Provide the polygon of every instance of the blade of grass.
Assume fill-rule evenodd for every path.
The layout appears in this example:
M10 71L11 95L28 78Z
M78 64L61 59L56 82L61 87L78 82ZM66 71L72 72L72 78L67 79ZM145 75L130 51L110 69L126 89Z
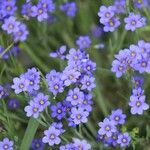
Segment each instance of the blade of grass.
M30 118L28 125L23 138L20 148L20 150L29 150L29 148L34 137L39 125L39 123L36 119L32 118Z

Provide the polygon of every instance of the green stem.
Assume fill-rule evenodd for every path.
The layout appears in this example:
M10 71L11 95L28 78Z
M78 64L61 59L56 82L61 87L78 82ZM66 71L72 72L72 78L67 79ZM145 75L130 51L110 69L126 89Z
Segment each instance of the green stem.
M0 55L0 59L2 59L2 58L10 49L14 44L14 42L10 44Z

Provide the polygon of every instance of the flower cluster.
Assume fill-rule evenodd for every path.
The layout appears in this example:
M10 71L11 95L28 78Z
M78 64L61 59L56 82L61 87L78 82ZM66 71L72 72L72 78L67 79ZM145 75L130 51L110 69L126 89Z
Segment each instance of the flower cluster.
M91 105L93 104L92 100L92 96L91 92L95 86L93 72L96 68L96 64L90 60L88 55L86 54L84 50L77 50L73 48L69 49L69 54L68 54L63 58L68 60L68 64L66 68L61 72L56 72L56 70L52 70L51 72L46 75L46 80L48 84L49 90L49 91L53 93L55 97L56 97L58 93L60 93L64 92L65 87L71 87L69 90L67 95L64 101L56 103L56 104L51 106L50 108L51 112L51 116L60 120L69 115L68 121L68 125L70 126L74 126L87 122L87 118L92 109ZM62 58L58 54L57 57Z
M104 26L104 29L102 29L106 32L110 32L108 31L112 32L117 28L119 27L120 23L119 18L115 16L115 7L113 6L105 7L107 6L101 6L99 10L98 15L100 18L100 24L101 22Z
M120 50L119 53L120 54L115 55L115 59L112 64L112 72L115 72L118 78L122 76L127 70L131 69L132 71L141 73L141 74L146 72L149 73L150 71L150 58L149 60L150 52L150 43L149 43L142 40L140 41L139 41L137 45L130 45L129 49ZM143 111L148 109L149 107L149 105L145 103L145 98L144 91L142 87L143 83L143 80L139 77L135 77L133 78L134 84L134 88L133 86L132 94L130 98L129 106L131 106L131 113L134 114L143 114Z
M31 93L35 91L39 90L40 86L39 83L40 85L40 72L36 70L38 69L34 68L30 68L32 69L27 69L29 70L25 73L20 75L20 77L16 77L13 79L13 83L14 83L12 86L12 87L15 91L16 94L18 94L22 92L27 92Z
M120 25L121 24L119 19L120 18L116 16L116 14L125 13L125 5L126 1L122 0L124 1L115 1L114 5L112 6L107 7L105 6L101 6L99 10L98 15L100 18L100 23L104 25L104 31L106 32L110 32L108 31L112 32L116 30ZM138 28L142 27L146 25L146 18L141 16L140 14L136 14L132 12L130 12L128 17L125 18L124 21L126 25L125 24L125 29L128 30L134 31Z
M61 137L61 133L62 135L65 131L63 128L63 127L62 123L59 123L53 122L48 129L49 130L45 130L44 133L44 137L42 138L42 142L45 143L47 143L51 146L60 144L61 140L60 135Z
M143 83L143 78L139 77L140 76L136 76L132 78L134 86L132 92L132 96L131 94L130 98L129 106L131 106L131 114L137 114L142 115L144 110L145 110L149 109L149 105L146 103L145 102L145 98L146 98L144 94L144 91L142 87Z
M113 110L110 116L106 117L103 121L98 124L100 128L98 131L98 139L104 143L105 145L112 146L116 147L117 146L125 147L129 145L131 140L131 138L127 132L123 133L118 129L117 130L117 126L122 125L125 123L126 115L124 114L123 113L121 109L115 109L117 110Z
M112 63L112 72L115 72L117 77L119 78L120 77L128 70L130 69L134 71L138 71L139 73L143 73L145 72L150 73L150 58L149 60L150 52L150 43L142 40L140 40L137 45L132 44L128 49L124 49L119 51L119 54L115 55L115 59Z
M28 106L25 107L25 112L27 112L27 116L29 117L33 116L31 117L38 118L40 113L43 112L46 107L50 105L50 102L48 100L49 96L47 95L42 94L44 93L39 93L33 98L34 99L30 101Z
M3 141L0 141L0 149L3 150L13 150L13 146L14 142L9 140L8 138L4 138Z

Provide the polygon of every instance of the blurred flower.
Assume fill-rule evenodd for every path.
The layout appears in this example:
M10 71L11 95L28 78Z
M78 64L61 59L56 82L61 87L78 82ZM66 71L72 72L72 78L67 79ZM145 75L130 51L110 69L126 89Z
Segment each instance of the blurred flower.
M3 26L2 24L2 29L6 31L7 31L8 34L15 33L19 31L19 28L20 22L16 21L16 18L12 16L10 16L10 17L5 19L4 22Z
M68 2L60 6L60 10L66 13L67 16L71 17L75 17L77 11L77 7L75 2L69 2L71 3Z
M19 108L20 106L20 102L16 99L9 99L7 102L7 104L8 108L14 110Z
M63 60L65 59L65 55L64 54L66 50L67 47L64 45L62 46L58 49L57 48L56 52L53 52L49 53L49 56L55 58L59 58Z
M45 146L46 145L42 142L42 138L36 138L34 139L33 140L31 146L32 150L43 150Z
M148 7L148 0L133 0L134 4L134 6L140 9L144 7Z
M89 48L92 42L91 41L90 37L88 36L79 36L77 40L76 41L77 46L81 49Z
M115 0L114 2L115 12L119 14L122 14L126 12L126 0Z
M98 38L102 36L103 32L103 31L102 27L97 25L98 26L95 25L91 27L91 32L94 37Z

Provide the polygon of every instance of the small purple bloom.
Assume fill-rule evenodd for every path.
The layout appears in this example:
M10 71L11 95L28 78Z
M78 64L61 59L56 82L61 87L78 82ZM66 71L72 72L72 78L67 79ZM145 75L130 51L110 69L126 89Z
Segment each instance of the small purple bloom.
M7 105L9 109L14 110L18 109L20 106L20 102L16 99L10 99L9 101L8 99Z
M68 93L68 97L67 95L66 100L67 101L72 102L70 103L74 106L82 103L84 99L84 93L82 91L81 92L79 88L73 88L75 89L70 89Z
M132 11L127 18L126 16L125 20L124 18L125 24L126 22L125 29L128 30L135 31L136 29L137 28L138 28L142 27L146 25L146 18L141 16L140 14L134 14Z
M138 98L139 97L131 97L130 99L129 106L131 106L131 114L137 114L142 115L144 111L145 110L149 109L149 105L146 103L145 102L145 96L144 95Z
M46 145L42 142L42 138L37 138L33 139L31 146L32 149L35 150L43 150L45 146Z
M115 122L111 120L110 120L107 118L106 118L102 121L104 122L101 122L98 124L100 128L98 131L98 134L101 135L106 135L107 137L111 137L113 133L115 133L117 130L115 124Z
M70 2L66 3L60 6L60 10L66 13L67 16L71 17L75 17L77 11L77 7L75 2L71 2L69 3Z
M10 16L10 17L5 19L4 22L3 26L2 24L2 29L6 31L7 31L8 34L15 33L19 31L19 28L20 22L16 21L16 18L12 16Z
M91 41L90 37L88 36L80 36L76 41L77 46L81 49L89 48L92 42Z
M131 138L127 132L120 134L118 137L117 143L122 147L125 147L129 145L131 140Z
M11 86L12 88L13 89L14 89L16 94L18 94L22 92L27 91L27 88L29 84L29 81L26 79L22 77L19 78L17 77L13 79L13 83L15 83Z
M9 140L8 138L4 138L3 141L0 141L0 149L3 150L13 150L13 148L14 142Z
M148 0L133 0L134 4L134 6L140 9L144 7L148 7L149 5L148 4Z
M38 108L40 112L44 111L45 108L50 105L50 102L48 100L49 96L47 95L42 94L44 93L39 93L36 95L37 96L33 98L33 102L38 104L39 106L39 108Z
M54 126L50 126L49 129L44 131L44 135L45 135L42 140L43 143L47 143L51 146L55 145L56 143L56 145L60 144L61 140L59 136L60 136L61 133L60 130L56 129Z
M106 32L110 32L108 31L112 32L116 30L120 25L120 22L118 17L114 17L112 18L106 22L104 24L104 28L102 29Z
M101 6L99 10L98 15L100 18L100 23L104 24L105 23L109 21L113 16L114 18L115 11L115 7L113 6L105 7L107 6Z
M73 122L77 125L79 125L81 123L86 123L88 121L87 118L89 114L89 112L84 110L82 107L76 108L74 106L71 110L71 116L70 116L73 120Z
M61 102L59 102L55 105L52 105L50 108L52 112L51 115L54 119L55 116L58 120L60 120L66 116L66 106L65 108Z
M124 114L123 113L121 109L116 109L118 110L113 110L110 116L109 115L110 120L114 121L115 125L124 124L125 122L126 115Z
M40 108L39 104L34 102L35 101L30 101L29 105L24 108L24 109L27 114L25 114L29 117L33 116L31 117L35 118L38 118L39 116L40 111L39 106Z

